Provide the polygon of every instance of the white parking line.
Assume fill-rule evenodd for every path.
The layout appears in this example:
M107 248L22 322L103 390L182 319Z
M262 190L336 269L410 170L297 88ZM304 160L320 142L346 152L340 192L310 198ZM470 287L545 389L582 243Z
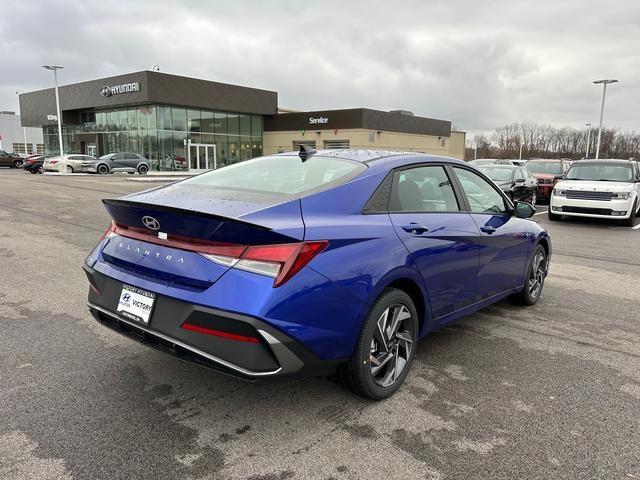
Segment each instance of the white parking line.
M539 215L547 213L547 210L539 212L538 212L534 214L534 216L537 215Z
M637 225L631 228L636 230L640 229L640 224Z

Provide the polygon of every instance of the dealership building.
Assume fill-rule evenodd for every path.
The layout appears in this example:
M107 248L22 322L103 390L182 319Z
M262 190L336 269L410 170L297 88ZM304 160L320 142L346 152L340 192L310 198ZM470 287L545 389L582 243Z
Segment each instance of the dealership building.
M266 154L295 150L302 144L319 149L355 148L415 151L464 158L465 133L451 129L451 122L415 116L407 111L380 111L363 108L339 110L300 112L279 110L277 92L167 74L155 71L142 71L129 74L61 86L59 90L64 152L98 156L115 152L132 152L141 154L150 160L151 170L200 170L216 168ZM56 108L54 88L19 95L22 126L43 128L44 150L51 154L59 152Z

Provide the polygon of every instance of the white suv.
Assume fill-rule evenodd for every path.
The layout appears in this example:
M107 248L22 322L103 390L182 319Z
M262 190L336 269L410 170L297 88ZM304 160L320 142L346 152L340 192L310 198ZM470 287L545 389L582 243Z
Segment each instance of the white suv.
M637 161L621 160L585 160L574 163L561 181L557 182L551 194L548 214L549 220L559 220L562 215L572 216L606 218L623 220L628 226L633 226L640 209L640 165Z

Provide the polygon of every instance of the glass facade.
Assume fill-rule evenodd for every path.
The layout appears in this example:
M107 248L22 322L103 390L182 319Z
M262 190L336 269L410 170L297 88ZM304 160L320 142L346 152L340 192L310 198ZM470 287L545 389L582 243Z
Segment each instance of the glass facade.
M140 154L149 160L152 170L184 170L188 168L188 150L185 143L216 145L216 163L219 167L262 155L263 135L263 116L158 105L144 105L132 107L80 113L80 125L63 125L63 141L65 152L102 155L117 152L132 152ZM45 152L58 154L57 126L43 126ZM214 168L211 158L209 168Z

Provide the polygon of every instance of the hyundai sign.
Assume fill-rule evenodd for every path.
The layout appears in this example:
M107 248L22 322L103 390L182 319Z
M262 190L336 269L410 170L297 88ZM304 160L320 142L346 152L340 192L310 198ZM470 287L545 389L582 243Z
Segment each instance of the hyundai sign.
M128 93L139 92L141 88L139 82L133 82L119 85L107 86L102 87L100 94L105 97L109 97L113 95Z

